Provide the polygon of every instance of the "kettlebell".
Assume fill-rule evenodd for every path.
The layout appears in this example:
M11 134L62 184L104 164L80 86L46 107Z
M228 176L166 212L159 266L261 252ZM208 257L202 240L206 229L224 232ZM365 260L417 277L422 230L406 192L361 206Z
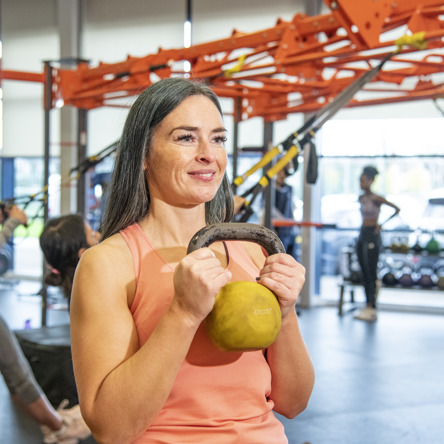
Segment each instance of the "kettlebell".
M419 242L419 240L417 240L415 244L412 246L412 250L416 253L421 253L423 251L423 247L422 246Z
M402 241L398 246L398 248L397 252L405 254L408 253L408 252L410 248L407 242L406 241Z
M432 236L432 237L427 243L425 248L428 253L431 254L439 254L440 249L440 245L439 243L433 235Z
M430 288L434 287L437 281L437 277L433 274L433 270L432 270L428 268L421 268L418 273L418 278L415 283L420 286L424 288Z
M404 265L400 271L398 272L397 279L399 284L404 287L411 287L414 285L414 281L412 275L413 271L410 265Z
M397 285L398 281L394 274L390 268L385 268L381 271L382 281L383 285L388 286L393 286Z
M238 281L229 283L222 287L215 300L213 308L205 320L205 326L211 340L220 349L226 351L249 351L267 348L276 340L281 327L281 312L277 298L273 292L259 283L247 281ZM285 252L282 242L274 232L263 226L249 223L216 223L207 226L197 232L193 237L188 245L187 254L200 248L207 247L215 241L235 240L255 242L264 248L268 255Z

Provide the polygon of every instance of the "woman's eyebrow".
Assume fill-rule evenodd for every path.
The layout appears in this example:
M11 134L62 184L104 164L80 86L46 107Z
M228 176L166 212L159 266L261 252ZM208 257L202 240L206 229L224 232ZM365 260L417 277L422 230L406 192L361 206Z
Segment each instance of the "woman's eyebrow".
M179 130L192 131L196 131L200 128L190 126L182 125L172 129L169 134L171 135L174 131ZM224 132L228 132L226 128L222 127L219 127L214 129L210 132L215 133Z
M223 127L218 127L220 128L216 128L212 130L213 133L222 132L228 132L228 130L227 129Z

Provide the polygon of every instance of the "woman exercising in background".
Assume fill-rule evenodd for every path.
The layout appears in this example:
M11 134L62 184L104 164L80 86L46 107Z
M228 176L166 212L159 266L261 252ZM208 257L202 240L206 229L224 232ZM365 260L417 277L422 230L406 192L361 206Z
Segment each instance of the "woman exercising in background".
M356 314L354 318L371 322L377 321L376 302L377 267L381 245L382 245L380 233L382 224L378 224L381 206L386 205L392 207L395 211L385 222L397 215L400 211L400 208L383 197L374 193L371 188L375 178L379 172L374 166L367 166L363 169L360 179L360 186L363 192L359 197L360 207L361 205L362 223L361 230L357 242L357 251L358 259L361 269L362 281L364 286L366 298L366 307Z
M99 233L92 229L90 225L81 215L75 214L69 214L48 220L40 236L39 242L42 251L49 266L49 270L44 279L48 285L61 287L65 296L68 300L68 308L70 305L71 293L75 270L79 260L84 251L90 247L97 244L99 240Z

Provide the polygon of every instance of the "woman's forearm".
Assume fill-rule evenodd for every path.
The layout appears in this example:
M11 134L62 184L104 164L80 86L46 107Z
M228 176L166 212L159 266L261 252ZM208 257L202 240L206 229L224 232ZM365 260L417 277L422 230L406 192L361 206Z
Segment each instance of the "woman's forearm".
M314 383L314 370L313 365L299 328L296 312L294 311L289 314L283 321L282 328L276 341L267 350L267 359L271 369L272 375L272 385L271 398L275 404L275 411L289 418L293 418L305 409L311 395Z

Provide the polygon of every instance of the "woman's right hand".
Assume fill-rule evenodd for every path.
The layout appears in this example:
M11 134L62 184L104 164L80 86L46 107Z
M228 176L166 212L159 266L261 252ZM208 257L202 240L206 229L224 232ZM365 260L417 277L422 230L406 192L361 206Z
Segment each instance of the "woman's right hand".
M220 262L209 248L201 248L184 257L176 268L173 279L175 292L173 303L177 304L184 313L190 316L192 320L200 324L213 308L215 298L221 288L231 280L231 272L223 268Z

